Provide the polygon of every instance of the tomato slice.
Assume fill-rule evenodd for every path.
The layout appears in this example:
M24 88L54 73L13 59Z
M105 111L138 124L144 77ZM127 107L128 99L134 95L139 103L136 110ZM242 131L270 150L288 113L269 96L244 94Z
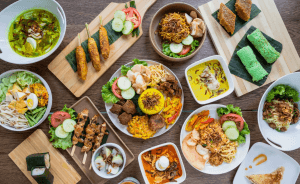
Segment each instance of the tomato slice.
M136 9L132 7L128 7L128 8L122 10L126 15L126 19L127 21L131 21L134 25L134 29L138 28L138 27L141 23L141 16L137 9Z
M234 121L236 124L239 131L242 131L244 126L244 119L240 116L236 114L232 113L230 113L222 116L220 122L221 120L221 124L222 124L226 121Z
M189 51L190 53L191 47L190 45L185 45L184 44L183 49L178 55L186 55Z
M112 91L117 98L122 99L123 99L121 95L121 91L119 87L117 86L117 82L119 78L117 79L116 79L112 86Z
M53 113L51 117L51 125L55 128L57 127L64 122L64 120L72 118L71 117L71 115L69 113L61 111L56 111L58 112Z

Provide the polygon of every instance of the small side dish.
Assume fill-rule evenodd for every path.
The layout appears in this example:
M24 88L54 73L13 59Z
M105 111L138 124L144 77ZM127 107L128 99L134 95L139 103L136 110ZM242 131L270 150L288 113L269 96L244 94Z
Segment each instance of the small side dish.
M58 41L60 37L60 25L58 20L55 15L50 12L46 10L40 9L32 9L24 12L17 17L11 24L9 31L8 38L11 48L17 53L22 56L27 57L37 57L43 55L47 53L55 46Z
M16 72L9 76L2 79L2 83L0 85L0 123L17 129L23 129L31 127L38 123L41 120L45 113L47 108L49 96L47 90L38 77L29 72L23 71L19 71L21 72Z
M299 101L299 92L293 88L287 85L286 85L281 84L276 86L269 92L267 96L266 101L264 104L263 113L263 119L268 123L271 128L275 129L279 132L283 132L287 131L291 124L294 124L298 122L300 114L297 102Z
M256 184L280 184L283 178L284 173L285 169L284 167L278 167L274 172L267 174L259 174L247 175L246 177L251 183Z
M161 20L159 24L158 30L154 33L156 34L158 33L162 40L162 52L166 55L170 57L179 58L185 57L192 54L197 47L199 46L199 42L198 38L202 38L204 35L206 30L206 26L203 20L197 17L197 14L194 10L189 13L177 13L177 12L165 14Z

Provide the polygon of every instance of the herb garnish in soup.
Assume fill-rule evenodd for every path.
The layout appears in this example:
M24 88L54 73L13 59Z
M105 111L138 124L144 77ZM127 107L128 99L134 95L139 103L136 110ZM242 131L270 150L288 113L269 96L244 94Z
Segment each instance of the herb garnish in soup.
M30 10L26 11L18 16L12 23L10 27L9 34L8 38L11 46L14 51L23 56L28 57L37 57L45 54L51 50L56 44L59 39L60 35L60 28L58 19L50 12L45 10L39 9Z

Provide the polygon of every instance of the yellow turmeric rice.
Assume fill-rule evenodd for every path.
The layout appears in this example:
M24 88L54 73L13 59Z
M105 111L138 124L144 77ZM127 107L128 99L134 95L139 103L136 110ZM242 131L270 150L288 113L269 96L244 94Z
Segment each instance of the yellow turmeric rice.
M133 135L133 137L145 139L149 139L149 138L153 137L153 135L157 132L155 131L150 130L148 123L148 117L147 115L145 116L134 116L130 121L127 128L129 132Z
M141 110L146 114L151 115L159 113L163 108L164 106L164 97L162 93L156 89L152 88L148 88L150 89L145 90L140 96L138 100L138 104Z

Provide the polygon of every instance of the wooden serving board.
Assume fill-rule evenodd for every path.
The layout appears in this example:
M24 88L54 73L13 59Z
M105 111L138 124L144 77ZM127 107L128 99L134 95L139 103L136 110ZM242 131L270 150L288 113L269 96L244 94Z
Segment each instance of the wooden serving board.
M54 184L71 184L78 183L81 179L81 177L71 165L70 165L59 151L53 147L48 138L41 129L38 129L26 139L8 155L15 163L30 181L32 183L37 183L31 175L31 171L27 171L26 157L31 154L49 152L50 156L50 165L51 163L50 171L54 178Z
M234 35L230 36L218 22L210 15L220 8L220 3L227 3L229 0L214 0L198 7L203 17L218 53L226 59L228 65L237 45L246 32L252 25L258 28L263 32L283 44L283 50L279 59L275 63L269 76L264 85L276 80L281 77L288 74L292 73L300 69L300 59L298 54L290 37L283 21L275 4L274 0L252 0L253 4L255 4L262 12ZM238 97L248 93L258 88L259 87L232 74L235 86L235 91Z
M77 113L80 113L83 109L87 108L89 111L89 116L90 120L94 115L98 115L101 117L97 119L99 124L100 123L106 122L107 124L107 129L109 132L107 143L115 143L122 147L124 151L126 154L126 162L124 170L125 168L126 170L126 166L130 164L134 159L134 155L117 134L93 103L87 96L85 96L69 108L73 108ZM91 151L87 153L87 157L86 162L85 164L82 164L84 153L81 153L81 149L80 147L76 147L75 152L73 157L72 157L74 160L85 174L90 181L94 184L102 184L108 181L108 179L102 178L95 173L93 169L89 170L89 169L91 162L92 157L92 153ZM73 148L70 148L66 150L71 156L72 149Z
M129 36L124 35L122 36L110 46L110 54L109 58L105 62L101 57L101 62L102 66L101 71L97 72L93 67L91 62L88 63L88 73L86 81L82 81L78 76L77 72L75 73L68 62L65 57L78 46L78 40L76 36L64 50L48 65L48 69L73 93L77 97L79 97L91 87L117 60L119 58L143 35L142 23L139 28L140 29L140 33L138 37L132 37L131 33ZM103 26L113 19L115 10L121 10L125 8L125 3L110 3L89 25L89 30L91 35L99 31L100 21L98 16L102 16ZM145 13L157 0L135 0L136 6L142 18L143 18ZM81 41L87 40L88 37L85 28L80 32ZM81 26L84 27L84 25Z

